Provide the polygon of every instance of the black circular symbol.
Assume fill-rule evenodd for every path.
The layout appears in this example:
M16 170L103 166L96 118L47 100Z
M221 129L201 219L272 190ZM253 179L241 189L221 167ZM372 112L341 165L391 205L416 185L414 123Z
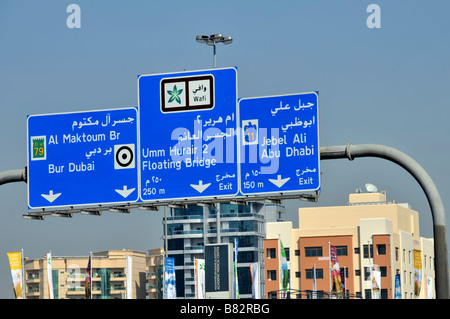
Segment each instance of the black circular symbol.
M119 148L116 153L116 163L122 167L126 167L130 165L133 161L133 152L131 148L125 145Z

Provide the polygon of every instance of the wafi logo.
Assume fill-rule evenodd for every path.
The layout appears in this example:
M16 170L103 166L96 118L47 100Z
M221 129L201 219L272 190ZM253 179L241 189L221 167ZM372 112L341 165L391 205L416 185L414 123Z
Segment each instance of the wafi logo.
M193 76L178 78L166 78L161 81L161 109L163 113L174 112L181 112L193 110L208 109L212 109L214 106L214 79L212 75L201 75L199 76Z
M45 160L47 159L46 148L46 136L34 136L36 137L31 137L31 159L32 161L37 160Z
M181 104L181 100L180 96L183 91L183 89L178 90L176 85L175 84L172 90L168 90L167 92L170 96L168 103L175 101L179 104Z
M185 83L183 82L176 82L174 83L169 83L165 84L164 88L165 92L165 98L166 104L164 105L168 108L178 107L182 107L186 106L186 102Z

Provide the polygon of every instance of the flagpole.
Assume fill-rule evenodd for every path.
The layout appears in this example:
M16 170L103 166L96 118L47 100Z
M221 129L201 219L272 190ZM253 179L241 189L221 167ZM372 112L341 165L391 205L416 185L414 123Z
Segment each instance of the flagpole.
M371 247L370 240L368 240L368 248L369 262L370 272L371 292L371 299L373 299L373 284L372 280L374 279L373 276L373 266L371 260Z
M25 267L24 258L23 249L21 249L22 268L22 291L23 299L26 299L25 292L26 288L25 290L26 281L25 276L26 278L25 271Z
M329 250L329 284L330 292L330 296L331 298L332 290L332 284L331 267L331 247L330 242L328 242Z
M317 291L316 274L316 266L314 263L313 268L313 294L312 299L317 299Z
M167 206L164 206L164 230L165 228L164 235L164 245L163 264L163 299L166 299L166 282L165 275L166 277L165 270L165 266L166 262L168 245L167 238L168 235L167 230Z
M92 253L91 251L89 256L90 262L90 268L91 266L89 277L90 275L90 298L92 301L93 287L93 283L92 278L93 268L92 257Z
M195 291L195 295L196 299L200 299L198 297L198 281L197 264L197 259L198 258L194 257L194 275L195 283L194 287Z

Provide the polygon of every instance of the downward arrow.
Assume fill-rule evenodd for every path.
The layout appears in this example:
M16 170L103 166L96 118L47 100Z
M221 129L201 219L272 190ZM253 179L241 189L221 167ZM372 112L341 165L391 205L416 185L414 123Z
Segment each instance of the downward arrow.
M53 194L53 190L51 190L50 189L49 194L41 194L42 198L43 197L51 203L58 198L61 194L62 193Z
M129 196L135 189L136 188L128 189L127 188L126 184L125 186L124 184L123 189L115 189L115 191L125 198Z
M279 175L278 174L277 179L269 179L269 181L273 183L275 185L280 188L288 181L290 180L289 176L288 178L281 179L281 175Z
M198 185L194 184L190 184L191 188L192 187L200 193L201 193L207 188L211 185L211 183L205 184L204 185L202 180L199 180L199 184Z

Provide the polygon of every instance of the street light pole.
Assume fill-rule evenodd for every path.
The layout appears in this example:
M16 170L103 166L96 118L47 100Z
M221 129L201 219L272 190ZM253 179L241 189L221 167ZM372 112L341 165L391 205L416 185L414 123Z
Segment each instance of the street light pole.
M216 68L216 46L214 43L213 48L213 67Z
M205 43L210 46L213 46L213 65L215 69L216 67L216 44L219 43L223 43L226 45L232 43L233 40L231 36L222 36L222 34L214 34L209 36L203 35L199 35L196 37L196 41L200 43Z
M351 160L357 157L374 157L386 159L401 166L413 176L419 184L427 197L431 211L433 220L435 267L435 287L437 299L449 299L449 294L447 248L447 241L446 218L444 207L438 190L428 173L415 161L407 155L395 149L382 145L368 144L355 145L351 144L345 145L333 146L320 148L320 160L326 160L344 158Z

